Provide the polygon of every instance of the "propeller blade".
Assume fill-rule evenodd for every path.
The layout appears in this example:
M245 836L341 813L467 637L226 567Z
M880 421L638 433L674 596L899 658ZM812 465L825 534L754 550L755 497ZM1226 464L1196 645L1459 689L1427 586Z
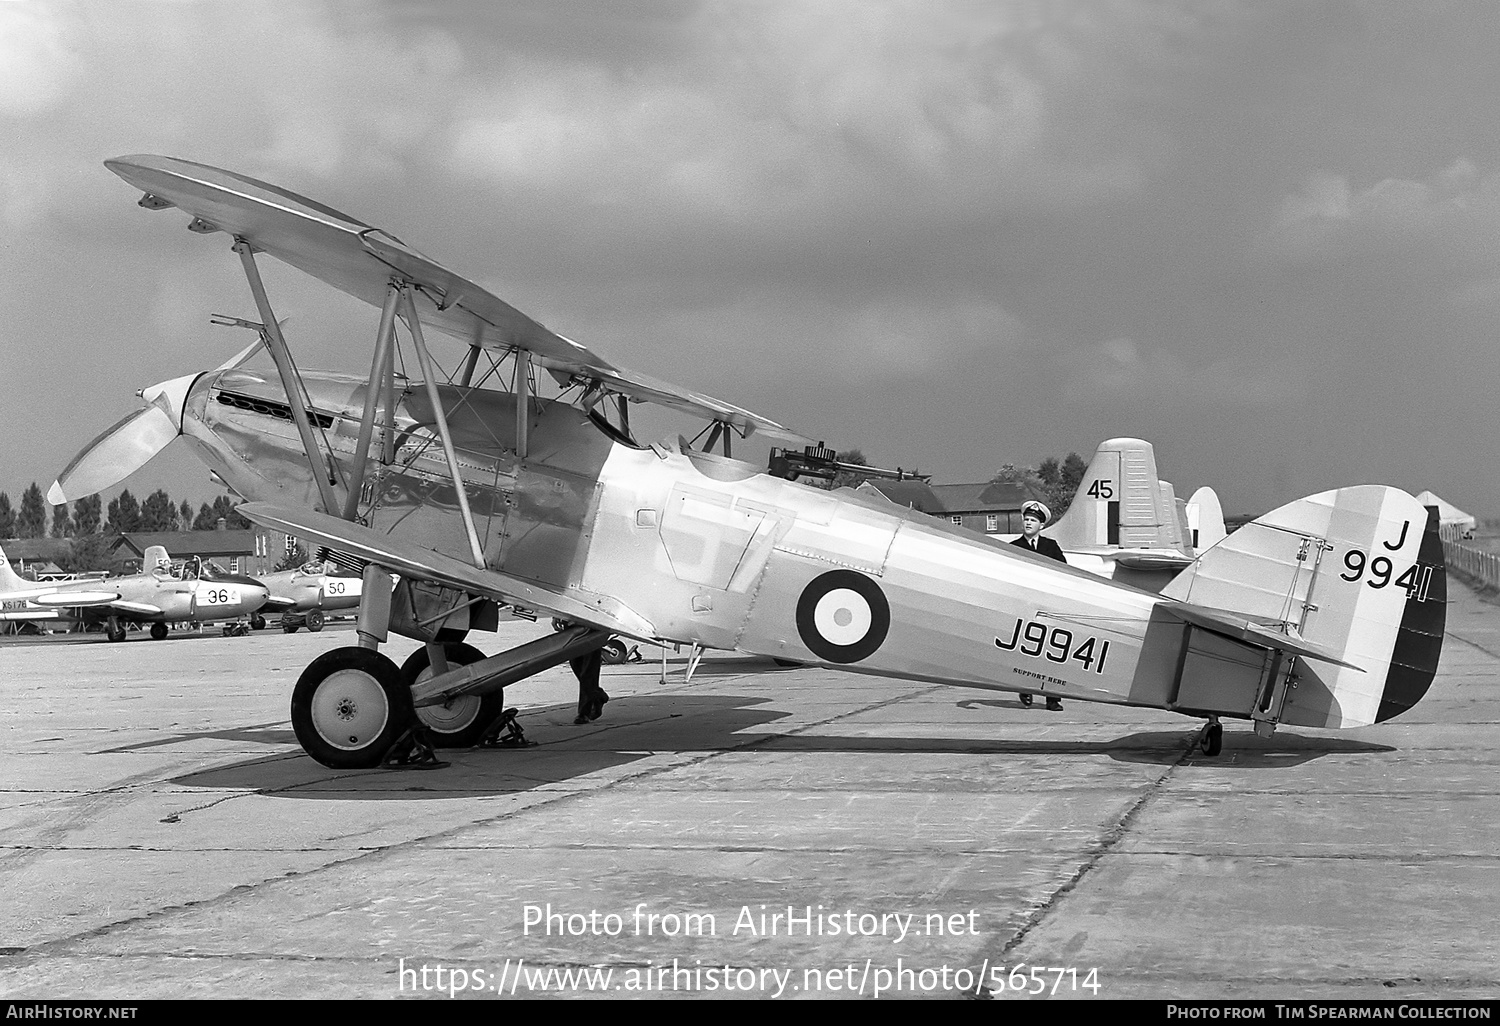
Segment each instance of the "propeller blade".
M179 428L172 418L158 406L152 405L128 415L102 433L80 452L61 473L48 492L48 503L57 505L94 494L116 484L143 466L178 436Z

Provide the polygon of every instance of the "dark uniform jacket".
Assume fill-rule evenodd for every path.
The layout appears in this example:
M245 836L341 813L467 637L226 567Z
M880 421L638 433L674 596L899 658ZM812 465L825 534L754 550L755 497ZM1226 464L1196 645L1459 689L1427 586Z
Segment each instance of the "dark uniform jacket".
M1023 534L1010 543L1014 546L1046 556L1066 564L1066 559L1058 543L1053 539L1039 535L1035 539L1036 544L1034 548Z

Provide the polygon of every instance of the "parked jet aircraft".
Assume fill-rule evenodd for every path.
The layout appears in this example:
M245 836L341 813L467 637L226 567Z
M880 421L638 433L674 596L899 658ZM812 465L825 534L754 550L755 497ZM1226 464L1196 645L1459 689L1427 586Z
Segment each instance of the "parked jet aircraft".
M778 424L730 405L616 367L377 228L275 186L204 165L154 155L108 160L107 167L144 192L144 208L184 210L195 233L230 235L259 310L262 338L278 367L278 381L240 367L189 375L143 391L148 407L107 431L65 470L52 490L53 502L90 494L131 472L180 434L247 502L243 515L366 563L356 645L334 649L310 663L292 690L291 719L304 749L327 766L360 767L424 752L418 714L442 743L467 744L494 731L503 687L564 659L578 659L585 709L591 656L612 635L691 647L690 670L706 648L738 650L867 674L1171 710L1206 720L1199 742L1208 755L1220 751L1222 717L1247 719L1265 736L1282 724L1343 728L1387 720L1417 703L1433 680L1444 628L1445 568L1435 529L1419 502L1393 487L1363 486L1326 491L1271 511L1204 554L1155 595L855 495L800 486L737 460L673 444L642 445L631 433L625 401L651 401L713 421L711 440L756 431L797 440ZM256 257L264 252L381 308L367 377L296 371L260 278ZM488 659L456 638L494 623L503 607L547 612L576 625ZM432 328L469 345L463 366L443 382L424 341ZM403 671L377 649L391 630L426 642ZM508 390L479 388L504 365L512 372ZM540 370L563 390L555 399L535 394ZM409 361L396 364L398 317L409 340ZM420 382L397 374L396 366L420 366Z
M1067 555L1070 564L1123 583L1158 592L1214 542L1195 544L1187 506L1176 497L1172 484L1159 479L1152 444L1137 438L1113 438L1100 443L1065 514L1041 533L1056 540ZM1217 530L1211 525L1219 504L1215 495L1208 516L1208 535L1224 536L1222 513L1218 513ZM1206 507L1213 490L1204 487L1193 497Z
M0 551L0 620L25 621L62 621L104 625L109 641L124 641L128 625L151 623L150 636L157 641L167 637L170 623L236 621L251 615L263 605L269 592L254 578L225 574L194 559L174 568L163 546L150 546L144 556L141 574L58 582L31 582L18 577Z
M336 574L330 566L314 560L296 569L261 575L258 579L268 587L270 595L262 612L280 612L282 629L287 633L294 633L301 626L314 633L322 630L327 612L358 608L362 591L362 578Z

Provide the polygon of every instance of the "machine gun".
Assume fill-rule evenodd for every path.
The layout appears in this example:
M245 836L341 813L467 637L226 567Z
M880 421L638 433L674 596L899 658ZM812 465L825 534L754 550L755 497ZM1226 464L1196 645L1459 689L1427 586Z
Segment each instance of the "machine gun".
M899 480L911 480L930 481L931 475L908 471L899 467L893 470L840 461L837 453L819 441L816 445L807 446L800 452L791 449L771 448L767 473L789 480L795 480L801 477L811 477L830 482L841 472L852 472L863 476Z

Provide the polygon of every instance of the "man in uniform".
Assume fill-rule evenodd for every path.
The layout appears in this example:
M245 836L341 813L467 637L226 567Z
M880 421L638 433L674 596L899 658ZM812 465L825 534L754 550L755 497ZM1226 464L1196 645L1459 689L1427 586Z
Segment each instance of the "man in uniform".
M1050 509L1041 501L1027 500L1021 507L1023 534L1010 543L1016 547L1066 563L1066 559L1058 543L1053 539L1041 536L1040 532L1051 518ZM1046 709L1059 712L1062 707L1059 698L1049 696L1046 700ZM1033 698L1031 694L1023 693L1020 697L1021 705L1031 707Z

